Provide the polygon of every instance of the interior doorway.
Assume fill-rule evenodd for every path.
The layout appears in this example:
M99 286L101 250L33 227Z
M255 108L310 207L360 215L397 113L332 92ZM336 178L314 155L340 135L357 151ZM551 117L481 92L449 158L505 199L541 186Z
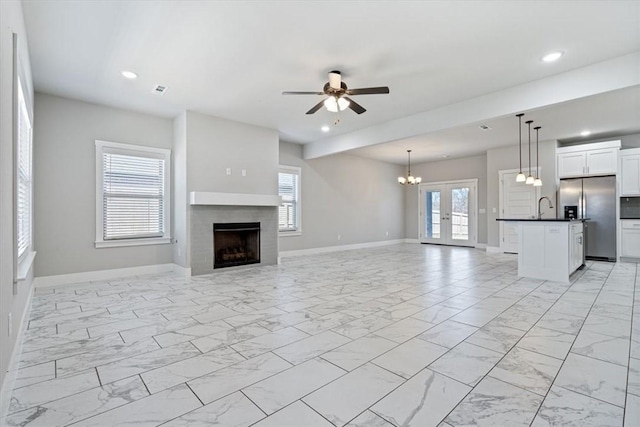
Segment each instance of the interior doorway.
M477 242L477 179L470 180L439 182L420 184L419 193L419 216L420 220L419 233L419 239L421 243L429 243L462 246L475 246Z

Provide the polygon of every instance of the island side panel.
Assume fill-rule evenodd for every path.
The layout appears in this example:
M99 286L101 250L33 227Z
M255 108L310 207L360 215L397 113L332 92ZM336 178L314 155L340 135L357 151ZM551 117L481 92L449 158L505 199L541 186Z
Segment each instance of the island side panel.
M547 223L541 222L529 222L521 221L519 226L518 276L523 277L556 281L565 283L569 282L570 271L569 238L569 224L558 222Z

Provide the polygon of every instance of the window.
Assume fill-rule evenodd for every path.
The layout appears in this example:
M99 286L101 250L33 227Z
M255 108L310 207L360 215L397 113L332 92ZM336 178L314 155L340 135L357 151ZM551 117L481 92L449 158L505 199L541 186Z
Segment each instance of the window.
M170 172L170 150L101 141L96 141L97 198L96 203L96 248L105 247L156 244L170 243Z
M26 103L22 85L18 78L18 114L17 157L17 237L18 260L22 260L30 247L32 240L32 130L31 123Z
M280 166L278 186L279 194L283 199L279 208L279 229L282 235L299 235L301 232L301 226L300 179L301 169L297 167Z

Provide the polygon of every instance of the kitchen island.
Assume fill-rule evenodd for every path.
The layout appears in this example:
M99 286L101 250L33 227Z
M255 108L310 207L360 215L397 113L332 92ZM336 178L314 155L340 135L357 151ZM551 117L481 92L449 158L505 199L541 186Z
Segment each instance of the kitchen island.
M513 221L518 222L518 276L522 277L555 281L568 283L571 274L584 265L584 227L583 220L555 219L515 219L503 218L496 221Z

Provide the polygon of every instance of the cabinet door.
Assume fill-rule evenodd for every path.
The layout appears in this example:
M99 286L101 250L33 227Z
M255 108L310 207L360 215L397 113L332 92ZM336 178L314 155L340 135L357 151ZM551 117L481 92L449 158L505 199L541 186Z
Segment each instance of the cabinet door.
M621 156L621 196L635 196L640 195L640 155L634 155L630 156Z
M557 158L558 164L558 174L559 178L582 176L586 173L586 152L576 152L574 153L568 153L558 154Z
M618 149L602 149L600 150L592 150L586 152L586 174L590 175L617 174L617 159Z
M627 257L640 258L640 226L638 230L632 229L622 229L621 236L621 257Z

